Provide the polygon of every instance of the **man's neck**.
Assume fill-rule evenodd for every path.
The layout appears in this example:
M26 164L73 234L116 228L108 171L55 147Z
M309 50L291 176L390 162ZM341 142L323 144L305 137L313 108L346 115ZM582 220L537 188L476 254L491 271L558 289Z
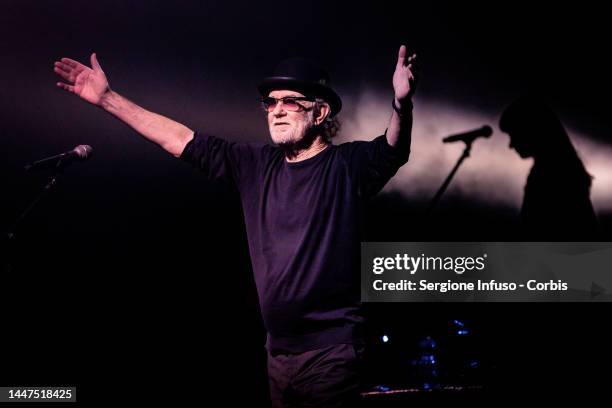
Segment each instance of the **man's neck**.
M291 163L296 162L302 161L313 157L320 153L330 144L326 142L319 136L315 138L315 139L311 145L305 148L289 152L285 152L286 161Z

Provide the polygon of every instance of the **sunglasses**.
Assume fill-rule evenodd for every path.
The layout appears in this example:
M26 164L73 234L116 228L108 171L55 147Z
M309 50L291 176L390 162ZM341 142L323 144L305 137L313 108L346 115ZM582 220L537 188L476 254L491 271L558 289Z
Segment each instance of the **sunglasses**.
M269 113L273 112L279 102L282 102L282 106L285 110L290 111L297 111L306 110L307 108L299 103L299 102L303 101L314 102L316 99L312 97L295 97L291 96L277 99L272 97L263 97L261 100L262 106L264 110Z

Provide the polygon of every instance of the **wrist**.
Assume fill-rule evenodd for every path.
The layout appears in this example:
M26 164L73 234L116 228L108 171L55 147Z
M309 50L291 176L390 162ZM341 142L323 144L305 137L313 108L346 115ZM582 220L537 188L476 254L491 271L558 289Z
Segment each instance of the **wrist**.
M393 110L400 116L402 115L412 111L413 107L413 105L411 99L409 98L404 99L400 101L395 96L392 102L392 104Z
M112 101L117 95L116 93L109 88L100 96L100 97L99 101L97 105L103 109L109 111L115 104L112 103Z

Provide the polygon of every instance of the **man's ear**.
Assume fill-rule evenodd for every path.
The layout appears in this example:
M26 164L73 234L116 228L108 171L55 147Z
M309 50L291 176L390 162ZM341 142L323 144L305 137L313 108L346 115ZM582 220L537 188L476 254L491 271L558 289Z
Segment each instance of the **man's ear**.
M320 125L322 123L328 118L331 113L331 109L329 104L325 102L319 105L318 113L316 118L315 119L315 123L316 125Z

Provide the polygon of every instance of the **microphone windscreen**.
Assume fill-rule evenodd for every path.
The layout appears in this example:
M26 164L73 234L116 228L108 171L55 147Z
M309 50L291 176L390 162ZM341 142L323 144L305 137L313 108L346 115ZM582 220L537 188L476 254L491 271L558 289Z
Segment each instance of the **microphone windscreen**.
M92 147L88 145L79 145L75 147L73 151L76 153L79 158L83 160L88 159L91 155L93 151Z

